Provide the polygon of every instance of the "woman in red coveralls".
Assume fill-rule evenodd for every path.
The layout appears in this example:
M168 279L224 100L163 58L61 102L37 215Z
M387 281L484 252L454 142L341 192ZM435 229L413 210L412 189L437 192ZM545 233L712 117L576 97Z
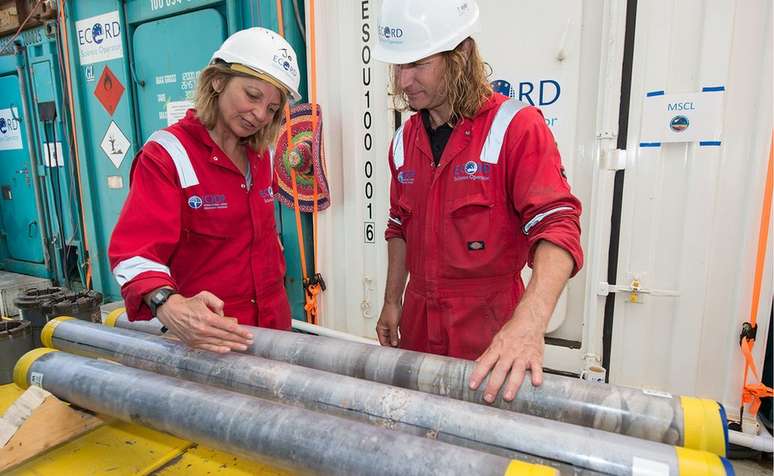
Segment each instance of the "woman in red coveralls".
M133 161L129 194L111 238L109 256L114 275L120 286L130 320L145 320L156 316L169 331L192 347L219 352L244 349L251 343L251 334L239 324L290 330L290 313L283 282L285 267L274 220L272 157L270 150L280 129L285 103L298 100L299 70L294 49L275 32L257 27L233 33L223 44L199 77L195 105L179 123L153 133Z

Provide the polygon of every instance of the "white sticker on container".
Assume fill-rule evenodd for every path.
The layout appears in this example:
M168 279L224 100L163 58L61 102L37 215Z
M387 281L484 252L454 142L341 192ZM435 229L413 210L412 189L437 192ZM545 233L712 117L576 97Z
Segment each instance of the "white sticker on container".
M0 109L0 150L17 150L23 148L21 131L18 111L16 107Z
M56 142L55 145L50 143L45 143L42 145L45 156L45 165L48 167L63 167L64 163L63 151L61 142Z
M715 143L722 139L724 86L704 88L702 92L675 94L666 94L662 91L654 91L648 92L643 102L641 131L640 136L641 143L659 143L692 142L697 141Z
M166 115L167 125L169 126L174 124L184 117L188 109L194 107L193 101L188 100L184 100L180 101L170 101L166 103Z
M647 395L665 398L673 398L673 396L669 393L657 390L649 389L642 389L643 393Z
M109 189L122 189L123 187L123 180L122 176L108 176L107 179L107 184Z
M38 386L42 388L43 380L43 374L39 372L31 372L30 377L30 384Z
M77 35L76 39L78 46L81 66L123 57L121 24L119 20L119 14L116 10L111 12L81 20L76 22Z

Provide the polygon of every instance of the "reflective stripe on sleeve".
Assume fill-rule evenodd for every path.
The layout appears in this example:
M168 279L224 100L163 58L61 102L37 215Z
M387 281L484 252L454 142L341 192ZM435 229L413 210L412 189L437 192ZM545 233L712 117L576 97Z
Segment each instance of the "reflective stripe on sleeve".
M518 111L528 105L514 99L509 99L501 104L490 127L489 132L483 146L480 158L481 162L493 164L497 164L506 132L511 121Z
M562 211L569 210L573 210L573 207L564 206L562 207L558 207L537 215L531 219L528 223L524 225L523 230L524 235L528 235L530 230L544 219L549 216L555 213Z
M404 124L399 127L396 132L393 139L392 149L393 155L393 162L396 170L401 168L404 164L405 160L404 153L403 138Z
M140 256L135 256L119 262L113 270L113 274L117 282L121 286L130 281L140 274L144 272L152 271L161 272L171 276L169 268L165 265Z
M195 172L189 156L183 145L175 135L165 130L158 130L151 135L146 142L155 142L165 149L172 159L177 171L182 188L187 188L199 184L198 178Z

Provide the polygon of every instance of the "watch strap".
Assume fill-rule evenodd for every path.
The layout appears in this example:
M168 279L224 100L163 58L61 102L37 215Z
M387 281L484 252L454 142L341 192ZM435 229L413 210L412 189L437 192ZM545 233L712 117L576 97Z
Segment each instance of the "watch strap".
M157 312L159 307L166 303L169 298L173 295L178 293L177 291L171 288L161 288L153 293L149 301L149 306L153 317L157 317Z

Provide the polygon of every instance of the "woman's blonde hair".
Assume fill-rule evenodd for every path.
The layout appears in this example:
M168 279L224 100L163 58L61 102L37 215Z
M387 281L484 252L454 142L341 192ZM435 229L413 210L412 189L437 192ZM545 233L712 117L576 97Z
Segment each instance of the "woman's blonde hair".
M475 41L469 37L458 45L455 49L441 53L444 60L444 71L442 79L442 87L452 111L449 121L453 124L462 117L471 118L475 115L486 100L492 96L493 91L488 79L492 69L482 60ZM400 111L411 110L405 92L400 88L396 76L398 69L393 65L391 74L392 80L391 93L393 97L394 107Z
M219 117L218 102L219 92L215 90L214 83L221 80L224 86L234 77L239 76L254 78L254 76L232 70L227 63L217 62L206 67L199 76L196 88L195 105L197 116L206 128L211 130L215 127ZM282 92L280 105L271 122L251 136L244 139L248 146L258 153L263 152L274 145L281 128L285 106L287 102L287 95Z

